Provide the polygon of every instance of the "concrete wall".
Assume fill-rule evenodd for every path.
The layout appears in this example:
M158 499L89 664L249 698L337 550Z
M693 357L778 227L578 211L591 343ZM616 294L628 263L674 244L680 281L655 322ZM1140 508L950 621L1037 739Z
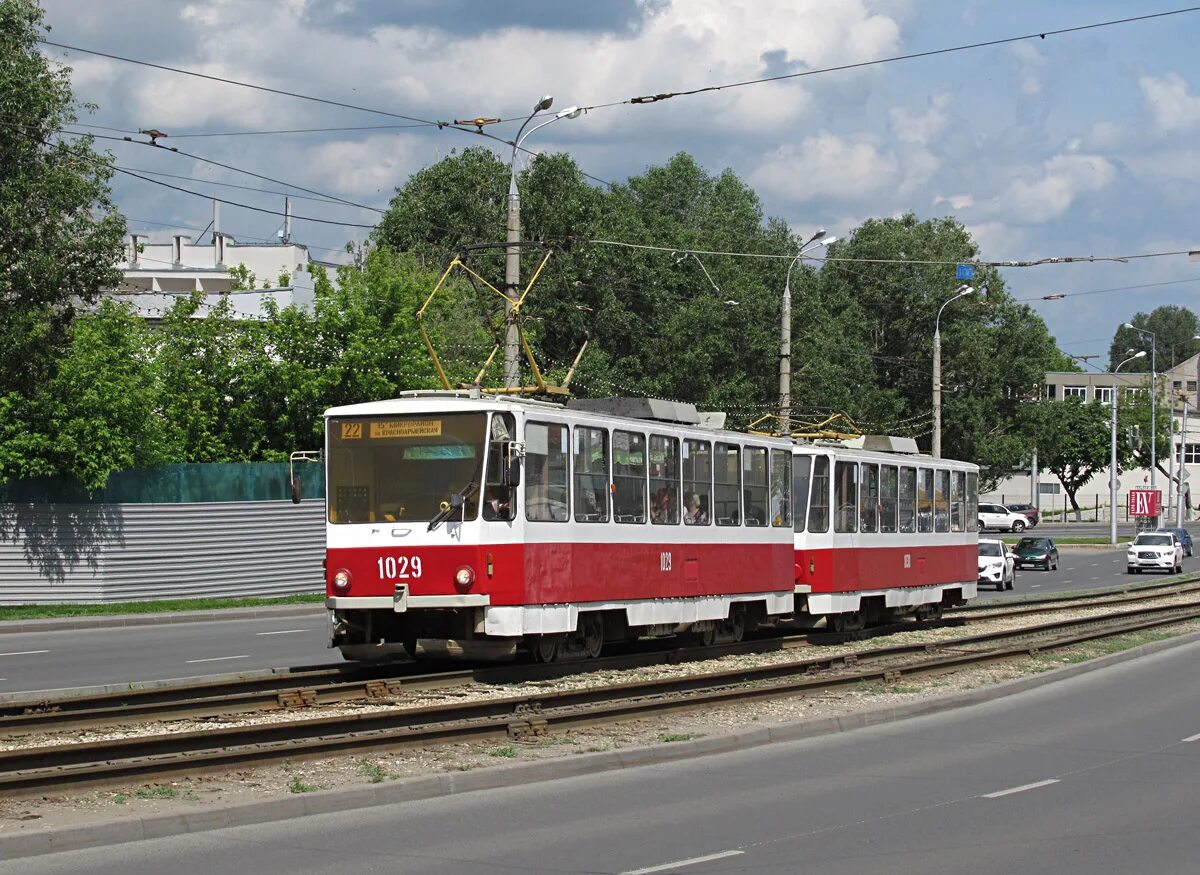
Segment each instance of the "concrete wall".
M324 499L303 501L299 506L284 501L187 504L0 504L0 605L43 603L97 603L218 596L270 596L323 591Z

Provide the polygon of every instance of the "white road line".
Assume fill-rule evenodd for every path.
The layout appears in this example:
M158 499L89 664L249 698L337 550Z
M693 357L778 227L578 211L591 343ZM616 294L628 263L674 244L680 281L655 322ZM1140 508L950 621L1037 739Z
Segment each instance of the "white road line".
M310 630L304 629L293 629L291 630L284 630L255 633L256 635L261 636L279 635L306 632Z
M1099 567L1099 563L1091 563L1090 567Z
M1088 579L1092 581L1098 580L1101 578L1098 576L1093 576Z
M983 794L981 798L992 799L1027 791L1058 783L1060 779L1048 779L1042 781L1024 785L988 794Z
M0 657L42 654L50 652L49 650L32 650L30 651L10 652L0 653Z
M621 875L648 875L655 873L731 857L744 854L743 850L731 850L703 856L622 872Z
M249 658L249 655L237 655L233 656L227 656L211 658L188 660L185 662L188 664L203 663L227 660L231 660L245 658Z
M1196 741L1200 741L1200 734L1196 734L1183 739L1182 740L1183 743L1187 743Z
M1041 585L1031 585L1030 589L1035 588L1041 588Z

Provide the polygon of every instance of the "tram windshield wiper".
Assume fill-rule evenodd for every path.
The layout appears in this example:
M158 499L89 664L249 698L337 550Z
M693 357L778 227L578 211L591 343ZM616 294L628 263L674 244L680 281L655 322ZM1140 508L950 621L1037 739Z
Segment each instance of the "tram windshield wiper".
M436 514L428 524L427 531L432 531L439 525L446 520L457 510L461 511L465 505L467 498L479 487L475 481L471 481L461 490L451 495L447 506Z

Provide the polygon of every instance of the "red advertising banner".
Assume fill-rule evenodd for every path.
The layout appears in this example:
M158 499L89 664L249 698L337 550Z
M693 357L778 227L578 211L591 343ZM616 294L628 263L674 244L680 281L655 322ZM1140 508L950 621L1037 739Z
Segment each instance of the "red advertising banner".
M1131 489L1128 493L1128 514L1132 517L1155 517L1160 515L1162 503L1162 490L1140 489Z

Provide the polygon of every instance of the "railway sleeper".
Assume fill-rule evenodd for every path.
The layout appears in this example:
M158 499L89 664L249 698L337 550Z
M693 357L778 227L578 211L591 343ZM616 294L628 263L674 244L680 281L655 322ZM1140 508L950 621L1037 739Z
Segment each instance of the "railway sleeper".
M301 708L315 706L317 703L317 694L315 690L307 689L303 690L292 690L281 692L277 695L277 700L280 707L286 709Z

